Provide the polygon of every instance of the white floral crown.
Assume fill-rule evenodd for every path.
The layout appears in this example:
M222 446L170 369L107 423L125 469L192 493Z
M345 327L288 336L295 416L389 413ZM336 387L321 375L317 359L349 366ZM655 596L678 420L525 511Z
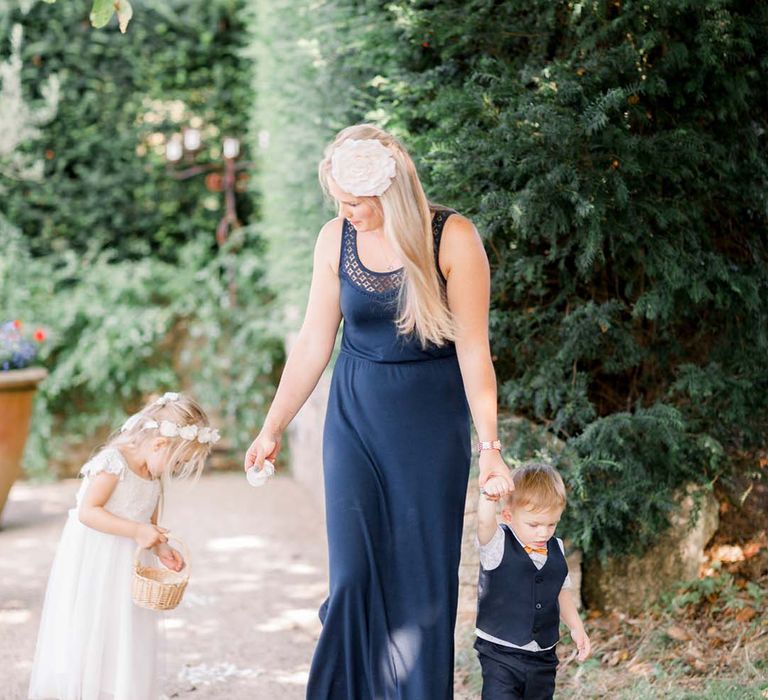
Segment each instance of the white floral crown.
M389 188L396 173L396 162L389 148L376 139L348 139L335 149L331 157L331 175L338 186L343 190L355 196L380 196Z
M178 437L185 440L198 442L202 444L214 444L220 440L220 434L217 429L206 426L201 427L194 424L180 426L172 421L166 420L159 421L146 418L142 411L129 417L121 428L121 432L126 432L132 430L143 420L140 430L151 429L158 429L161 436L166 437ZM180 394L173 392L167 392L149 406L163 406L171 402L179 400Z

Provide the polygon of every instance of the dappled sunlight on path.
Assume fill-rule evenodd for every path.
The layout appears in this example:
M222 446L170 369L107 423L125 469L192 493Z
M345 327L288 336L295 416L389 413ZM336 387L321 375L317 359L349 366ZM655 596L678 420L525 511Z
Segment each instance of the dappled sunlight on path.
M189 546L191 578L181 606L162 615L162 651L163 687L168 698L231 699L249 698L303 699L312 651L320 628L316 610L326 594L326 551L322 513L312 496L289 478L277 478L260 489L250 488L239 472L205 476L198 484L177 484L167 496L162 523ZM25 697L44 588L66 512L74 501L75 480L46 485L16 484L3 517L0 533L0 667L11 672L7 700Z

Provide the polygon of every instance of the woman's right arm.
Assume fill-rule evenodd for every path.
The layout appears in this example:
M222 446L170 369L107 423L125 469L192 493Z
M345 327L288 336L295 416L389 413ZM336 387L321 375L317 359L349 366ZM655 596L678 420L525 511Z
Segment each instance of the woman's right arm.
M315 246L312 279L305 317L300 331L287 359L276 393L262 428L246 453L244 464L246 470L254 465L261 469L264 459L274 461L279 451L282 433L313 391L330 359L341 319L338 267L342 221L337 218L327 223L320 232Z

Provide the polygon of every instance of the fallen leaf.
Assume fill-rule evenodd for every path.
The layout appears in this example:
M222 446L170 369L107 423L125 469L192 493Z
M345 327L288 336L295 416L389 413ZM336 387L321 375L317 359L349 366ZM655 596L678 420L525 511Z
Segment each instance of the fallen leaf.
M745 623L750 621L757 615L757 611L750 607L743 608L736 614L735 619L739 622Z
M727 563L734 563L743 561L745 557L742 548L737 545L722 545L715 547L711 554L712 558Z
M687 631L682 628L674 625L669 627L666 631L666 635L675 640L682 642L688 641L693 638Z

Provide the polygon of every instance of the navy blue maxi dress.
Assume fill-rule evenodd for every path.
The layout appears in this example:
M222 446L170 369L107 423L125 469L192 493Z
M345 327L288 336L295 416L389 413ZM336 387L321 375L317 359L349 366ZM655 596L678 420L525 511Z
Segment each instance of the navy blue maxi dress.
M357 253L356 230L344 220L340 259L341 308L344 320L342 346L334 370L325 425L323 452L331 593L319 612L324 625L313 659L307 691L308 700L443 700L453 698L453 640L458 590L458 571L464 507L470 461L469 413L454 345L422 349L416 340L398 335L395 325L397 293L402 281L402 269L389 273L371 271L363 265ZM441 210L434 213L435 262L445 220L453 212Z

